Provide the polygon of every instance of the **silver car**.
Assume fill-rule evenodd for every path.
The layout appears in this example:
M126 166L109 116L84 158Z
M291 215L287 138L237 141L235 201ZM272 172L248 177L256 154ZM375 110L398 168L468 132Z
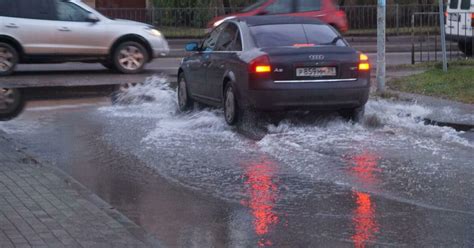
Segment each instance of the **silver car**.
M79 0L0 0L0 77L13 73L16 65L20 63L51 63L76 62L101 63L107 68L129 74L141 72L146 64L156 57L165 56L169 51L169 46L161 32L149 25L142 23L124 20L112 20L102 15Z

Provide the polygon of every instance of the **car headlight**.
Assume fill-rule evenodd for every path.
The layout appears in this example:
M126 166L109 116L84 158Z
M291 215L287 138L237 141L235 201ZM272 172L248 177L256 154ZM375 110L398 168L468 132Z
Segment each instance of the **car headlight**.
M152 28L147 28L146 31L151 35L157 37L161 37L163 36L161 32L156 29Z

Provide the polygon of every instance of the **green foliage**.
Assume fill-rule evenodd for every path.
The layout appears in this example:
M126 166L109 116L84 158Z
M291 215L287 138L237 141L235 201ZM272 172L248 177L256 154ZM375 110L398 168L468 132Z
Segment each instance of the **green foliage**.
M389 83L390 88L401 91L416 93L445 98L468 103L474 103L474 80L472 76L474 73L474 67L465 65L472 64L472 59L470 62L456 63L451 63L448 73L444 73L440 68L435 67L421 74L398 79L394 80Z

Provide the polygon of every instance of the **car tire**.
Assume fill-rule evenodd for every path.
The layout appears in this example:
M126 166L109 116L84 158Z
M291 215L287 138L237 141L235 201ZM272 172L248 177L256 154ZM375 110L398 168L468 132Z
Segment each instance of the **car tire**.
M181 112L185 112L190 110L192 109L194 105L194 101L189 97L189 94L187 82L184 76L185 75L180 74L178 78L178 86L177 93L178 103L178 107Z
M459 50L467 56L472 56L473 54L473 44L472 40L468 41L459 41L458 44Z
M228 84L224 92L224 117L227 124L232 126L238 123L239 121L240 115L242 111L240 109L235 92L234 87L230 84Z
M146 49L140 44L136 42L124 42L117 47L114 52L113 57L113 64L116 69L120 72L126 74L136 74L142 72L146 64L149 60L149 55Z
M0 76L6 76L10 75L14 72L15 68L18 63L19 59L19 57L18 53L16 49L10 45L6 43L0 42Z
M356 108L340 111L341 116L346 119L353 122L358 123L362 121L364 117L365 113L365 106L360 107Z
M0 121L5 121L10 120L18 116L22 111L24 109L25 103L21 90L17 89L0 88Z

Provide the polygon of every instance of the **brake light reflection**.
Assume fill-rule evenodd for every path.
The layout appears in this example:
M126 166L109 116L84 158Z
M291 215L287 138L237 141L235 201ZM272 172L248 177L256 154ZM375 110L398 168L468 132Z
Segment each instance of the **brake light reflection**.
M253 224L255 232L259 237L258 246L261 247L272 246L273 244L271 240L264 238L264 235L268 234L271 228L280 222L279 217L275 211L274 207L278 197L277 186L273 181L275 172L275 165L269 162L265 161L260 163L252 164L246 168L245 179L244 185L245 184L248 195L250 196L248 202L243 202L243 205L249 207L251 210L252 215L254 219Z
M357 207L354 211L352 220L355 229L355 233L352 237L352 239L356 248L365 248L369 242L375 240L375 236L380 230L379 225L376 219L376 206L369 194L357 191L353 191ZM350 168L351 170L358 181L368 187L375 186L378 182L378 180L374 173L381 171L378 167L378 159L375 155L368 152L352 157L352 162L355 166Z

